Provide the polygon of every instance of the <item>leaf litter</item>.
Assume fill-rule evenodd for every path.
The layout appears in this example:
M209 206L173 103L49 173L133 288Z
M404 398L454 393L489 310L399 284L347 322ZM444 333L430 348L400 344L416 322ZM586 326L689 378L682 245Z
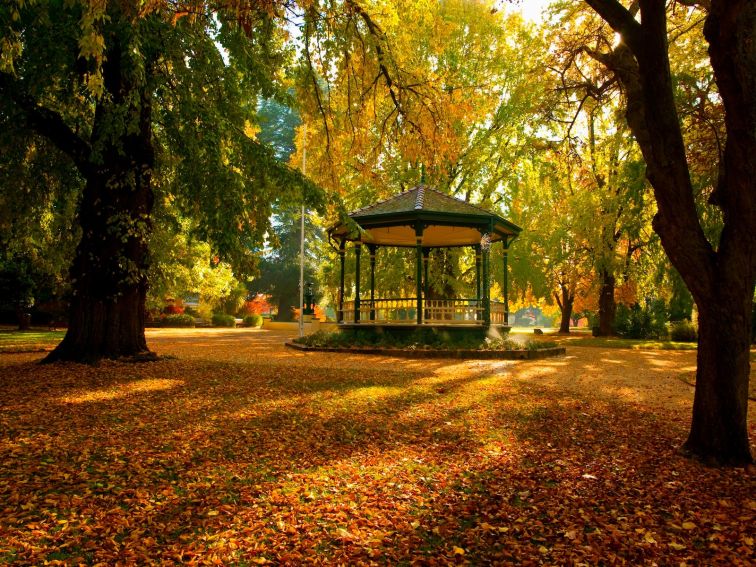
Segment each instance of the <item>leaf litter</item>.
M643 352L574 347L565 358L537 362L429 360L418 361L355 355L292 352L281 347L282 335L260 331L159 331L149 334L153 349L177 357L141 365L107 362L95 367L72 364L38 365L39 354L5 354L0 359L0 563L32 565L183 563L199 565L300 564L595 564L746 565L754 563L755 477L745 469L709 469L676 455L689 423L692 389L676 378L695 361L695 353L665 351Z

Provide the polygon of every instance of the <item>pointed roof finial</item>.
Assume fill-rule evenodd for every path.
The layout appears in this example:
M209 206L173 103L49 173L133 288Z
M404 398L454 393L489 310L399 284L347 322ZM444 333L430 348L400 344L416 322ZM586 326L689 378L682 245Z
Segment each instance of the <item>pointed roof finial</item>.
M420 179L420 184L424 185L426 181L425 172L425 166L422 162L420 165L421 178Z

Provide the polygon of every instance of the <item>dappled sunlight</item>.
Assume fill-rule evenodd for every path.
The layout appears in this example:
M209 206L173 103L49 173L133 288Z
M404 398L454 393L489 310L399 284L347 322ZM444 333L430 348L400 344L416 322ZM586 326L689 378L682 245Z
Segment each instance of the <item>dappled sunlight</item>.
M172 379L142 379L137 381L125 383L104 389L75 392L59 398L60 402L65 403L76 404L114 400L124 398L138 394L167 390L179 387L183 385L185 381Z
M16 548L30 550L34 565L49 560L45 550L69 541L125 543L97 547L91 562L129 563L125 550L136 541L146 556L171 562L213 557L223 564L239 563L238 550L258 550L270 563L301 564L315 556L327 563L411 562L418 550L474 563L481 550L521 545L531 557L542 558L542 533L571 549L575 540L584 548L621 531L626 550L638 550L650 528L656 541L681 541L680 532L668 524L687 521L701 501L710 510L721 500L745 502L749 488L741 477L722 475L674 457L688 426L693 389L678 379L680 371L695 367L695 353L644 354L637 351L570 347L566 357L534 361L433 359L423 360L335 353L302 353L283 348L283 334L243 331L231 339L226 331L192 340L182 333L153 338L161 353L175 357L144 365L104 362L100 366L32 364L30 355L6 355L0 361L5 386L0 391L0 501L0 528ZM716 520L721 531L734 534L749 522L734 516ZM675 503L662 516L655 510L661 495ZM690 498L679 498L678 479Z
M536 366L528 367L524 365L518 368L512 373L512 377L516 379L523 379L542 378L550 375L554 375L559 372L559 368L551 366L543 365L540 364Z
M675 368L679 367L679 362L674 360L654 359L645 361L652 367L668 369L669 368Z
M511 341L519 345L524 349L528 343L531 339L523 335L517 334L510 334L508 337ZM499 338L501 337L496 337Z
M368 402L382 400L402 395L404 388L396 386L392 387L384 386L365 386L350 390L342 396L342 403L347 404L354 402L358 403L363 402Z
M468 373L501 372L516 365L516 361L502 360L471 360L452 364L448 364L435 369L433 373L439 376L450 376Z

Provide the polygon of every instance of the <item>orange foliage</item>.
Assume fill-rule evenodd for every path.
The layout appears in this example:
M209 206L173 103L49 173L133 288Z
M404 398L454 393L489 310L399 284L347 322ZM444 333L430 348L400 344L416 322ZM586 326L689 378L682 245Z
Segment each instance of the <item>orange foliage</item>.
M326 316L324 310L320 306L316 305L314 307L314 313L313 318L324 321L326 320ZM297 322L299 320L299 316L300 310L297 308L293 307L292 310L294 318Z
M597 294L593 293L589 293L585 295L580 295L576 296L575 301L573 307L574 312L594 311L594 312L598 310L598 298Z
M268 301L269 297L263 294L258 294L254 299L246 302L240 311L240 315L252 315L270 313L272 309L272 305Z
M618 304L622 304L628 306L634 305L638 301L637 296L637 283L632 280L628 280L615 289L615 302Z

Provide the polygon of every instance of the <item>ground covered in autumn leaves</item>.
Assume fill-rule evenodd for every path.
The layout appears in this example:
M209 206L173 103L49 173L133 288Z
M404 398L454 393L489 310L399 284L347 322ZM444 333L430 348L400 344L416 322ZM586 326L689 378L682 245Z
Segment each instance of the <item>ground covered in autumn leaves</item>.
M42 353L0 354L0 564L142 564L150 562L238 565L261 564L478 564L516 562L527 564L754 564L755 477L742 469L710 469L676 456L675 449L684 441L691 411L692 388L681 379L695 367L695 352L645 351L569 346L566 358L537 361L406 360L375 356L293 352L282 347L284 335L262 330L163 330L149 332L150 346L168 359L144 364L104 363L97 367L68 364L38 366Z

